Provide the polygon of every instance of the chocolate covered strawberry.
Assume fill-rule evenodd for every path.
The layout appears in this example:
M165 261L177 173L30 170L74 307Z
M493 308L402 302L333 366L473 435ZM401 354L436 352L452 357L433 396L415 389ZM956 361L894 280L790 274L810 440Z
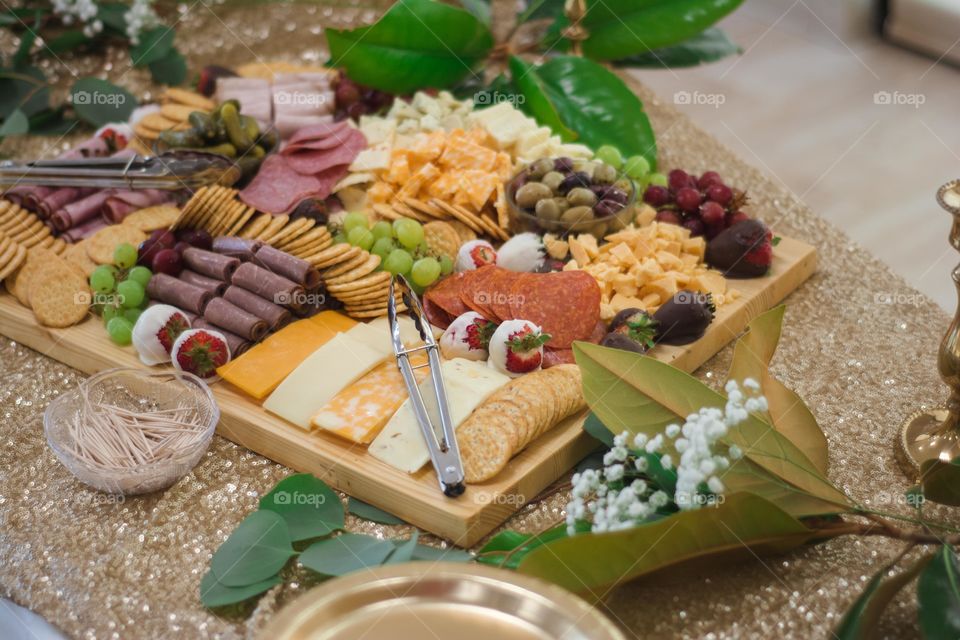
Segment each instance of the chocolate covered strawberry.
M643 353L654 346L654 338L656 334L657 322L644 311L638 308L628 308L619 312L612 320L609 326L609 332L602 341L601 345L625 350Z
M158 304L148 308L140 315L132 331L132 342L142 362L150 366L170 361L172 348L176 340L182 333L190 328L190 323L185 314L175 307L168 305Z
M490 356L489 362L493 368L511 377L516 377L540 369L543 361L543 345L550 339L550 335L542 332L540 327L527 320L509 320L502 323L494 333L490 340L489 350Z
M766 274L772 263L774 239L771 231L764 223L755 219L748 219L737 223L725 230L707 243L705 258L706 262L724 273L726 277L741 278L759 277Z
M479 361L487 359L489 342L496 329L497 325L485 318L479 313L470 311L460 315L447 327L440 339L439 344L442 356L447 359L460 358Z
M484 240L474 240L464 243L459 249L456 260L456 270L460 272L465 271L474 270L486 265L493 265L497 263L497 253L491 244Z
M230 351L225 338L220 332L203 329L192 329L182 333L173 345L172 356L173 364L176 369L194 374L203 379L210 379L216 377L216 368L230 361Z

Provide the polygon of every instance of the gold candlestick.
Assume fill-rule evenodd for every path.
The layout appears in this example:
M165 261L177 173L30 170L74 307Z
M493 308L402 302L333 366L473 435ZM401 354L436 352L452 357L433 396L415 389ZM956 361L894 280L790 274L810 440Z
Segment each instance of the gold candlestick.
M902 468L909 477L916 478L924 461L935 459L948 462L960 455L960 264L951 272L958 294L958 309L941 343L938 354L938 369L941 377L950 389L950 395L945 405L927 410L921 410L910 416L900 429L897 438L897 454ZM954 217L950 235L950 244L960 253L960 180L956 180L942 186L937 193L937 202Z

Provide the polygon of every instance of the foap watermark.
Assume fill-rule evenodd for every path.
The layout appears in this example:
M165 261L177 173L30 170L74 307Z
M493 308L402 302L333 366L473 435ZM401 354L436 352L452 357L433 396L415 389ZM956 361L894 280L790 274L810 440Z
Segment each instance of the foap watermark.
M906 93L898 91L891 92L883 90L874 93L873 102L877 105L910 106L917 108L926 103L926 96L922 93Z
M700 493L678 492L674 495L677 506L695 505L699 507L713 507L721 505L725 502L725 494L715 494L711 493L707 494Z
M906 506L913 508L917 508L923 505L925 499L922 493L918 492L899 493L895 492L886 492L882 491L863 501L868 505L875 507L883 507Z
M274 95L275 104L285 106L321 107L327 103L327 95L314 92L292 91L281 91Z
M325 293L315 292L307 292L298 290L291 293L283 292L275 294L273 302L279 305L288 305L304 307L315 306L319 307L325 304L327 299Z
M712 302L712 298L710 294L705 292L697 291L681 290L675 294L673 299L676 304L689 305L707 305Z
M495 291L480 291L475 294L474 299L475 303L479 305L489 305L496 304L500 305L521 306L525 301L525 296L522 294L511 294Z
M688 92L690 91L679 91L674 93L673 100L674 104L681 105L711 106L717 109L724 104L726 100L725 94L719 93L706 93L698 91Z
M478 492L474 497L475 503L482 505L491 504L518 507L524 505L527 501L525 495L521 494L511 494Z
M506 93L494 90L495 91L486 91L476 92L473 97L474 104L480 106L490 106L506 102L518 107L526 102L526 97L521 94L514 94Z
M106 493L87 491L76 493L74 500L76 503L88 506L111 505L121 505L125 503L125 496L122 494Z
M273 496L273 500L276 505L304 505L319 506L325 504L326 498L324 494L315 493L278 491Z
M119 293L113 292L109 293L81 291L74 294L74 304L86 306L123 306L125 301L125 296Z
M874 304L893 305L918 307L927 304L927 298L922 294L915 292L878 292L874 294Z
M116 107L124 105L127 100L127 96L122 93L105 92L101 91L94 91L78 90L72 94L72 100L73 104L82 106L91 105L96 105Z

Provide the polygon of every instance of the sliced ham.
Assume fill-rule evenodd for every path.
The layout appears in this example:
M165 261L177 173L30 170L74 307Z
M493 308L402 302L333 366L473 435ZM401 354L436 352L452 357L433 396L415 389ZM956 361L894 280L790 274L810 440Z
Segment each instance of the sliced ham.
M283 154L287 156L289 166L300 173L317 174L330 168L340 165L349 166L362 149L366 148L366 140L360 131L355 131L345 136L339 146L323 150L302 150L292 151L284 150Z
M53 213L71 203L82 199L92 194L96 190L92 188L64 187L50 190L37 204L35 210L38 216L43 219L47 219L51 217Z
M299 174L289 166L285 157L278 154L267 156L254 178L249 185L240 192L240 198L246 204L263 212L278 214L291 210L303 199L318 193L323 185L315 176Z
M99 217L94 217L83 224L73 227L62 233L60 237L68 242L74 243L92 235L108 225Z

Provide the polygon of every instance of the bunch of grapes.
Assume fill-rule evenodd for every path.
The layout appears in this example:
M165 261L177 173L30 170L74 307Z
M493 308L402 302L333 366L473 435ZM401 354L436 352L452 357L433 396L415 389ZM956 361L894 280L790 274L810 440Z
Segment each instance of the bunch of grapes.
M690 230L692 236L705 236L710 240L727 228L750 217L741 209L748 202L745 193L734 189L725 184L717 171L707 171L697 178L680 169L674 169L667 175L667 185L651 184L644 191L644 201L656 209L658 221L681 225Z
M364 249L381 258L380 269L395 275L403 275L417 288L419 293L443 275L447 275L453 271L454 265L451 255L432 255L424 240L424 230L420 222L407 218L401 218L391 222L381 220L371 226L369 218L362 212L350 212L345 215L341 230L335 237L335 242L345 242Z
M335 88L335 120L339 121L350 118L356 121L362 115L383 113L392 105L394 98L392 94L362 86L353 81L341 71Z
M596 149L594 158L614 167L619 173L633 180L637 183L640 190L646 189L648 185L667 185L667 177L659 173L651 172L651 165L645 157L638 155L625 158L617 148L611 145L603 145Z
M114 250L113 265L100 265L93 270L89 278L89 284L95 295L93 309L101 315L110 339L118 345L128 345L131 341L133 326L149 302L146 293L147 285L153 273L145 266L137 265L138 253L137 248L128 243L120 243Z

